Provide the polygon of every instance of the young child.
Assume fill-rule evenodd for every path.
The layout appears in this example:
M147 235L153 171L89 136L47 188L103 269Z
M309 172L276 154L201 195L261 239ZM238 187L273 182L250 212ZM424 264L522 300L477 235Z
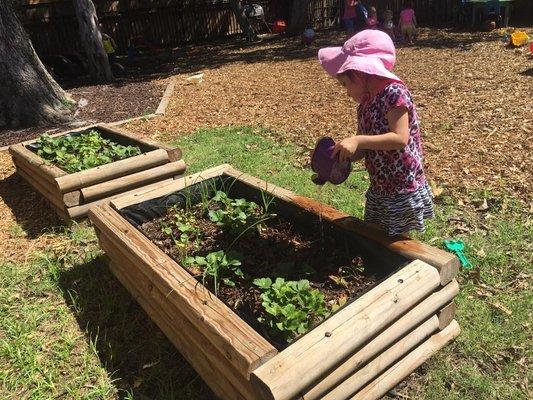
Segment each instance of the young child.
M117 46L113 38L105 32L105 31L102 24L99 25L100 29L102 38L102 42L110 64L111 65L116 62L116 57L115 52L117 48Z
M376 8L373 6L372 5L369 9L369 15L367 19L366 24L368 29L373 29L377 28L378 23L377 12Z
M355 30L355 21L356 13L355 8L356 4L356 0L344 0L344 5L343 20L347 33L347 37L350 38L354 34Z
M379 226L390 235L406 233L412 230L424 231L424 219L434 217L432 194L424 173L419 121L414 103L408 88L392 71L396 58L394 44L387 34L378 30L365 30L351 37L342 47L322 48L318 54L319 61L328 74L337 79L346 90L348 96L352 97L359 105L357 112L358 124L358 134L349 137L336 144L333 154L341 162L365 158L365 165L370 177L370 187L366 194L365 221Z
M401 34L404 40L408 42L409 44L413 44L416 33L416 18L414 10L412 1L406 1L405 5L400 14L398 26L399 26Z
M393 20L393 13L390 9L386 9L383 15L383 23L382 28L384 32L386 32L394 41L395 33L394 35L395 28Z

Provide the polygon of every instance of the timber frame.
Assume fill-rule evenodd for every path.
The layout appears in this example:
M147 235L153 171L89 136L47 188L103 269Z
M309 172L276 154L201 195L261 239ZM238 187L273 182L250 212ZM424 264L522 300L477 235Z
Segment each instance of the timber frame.
M186 166L181 157L181 150L162 143L138 137L124 130L105 124L97 124L57 134L51 136L59 136L75 134L81 134L92 129L99 131L103 137L124 145L135 145L141 148L143 154L75 173L68 173L58 167L47 162L30 148L35 140L26 141L10 146L9 150L16 168L16 173L29 183L32 187L42 194L59 217L66 221L85 217L89 209L93 206L107 202L124 194L133 193L140 188L144 189L158 183L171 181L185 172Z
M179 350L219 398L252 400L267 399L285 400L294 399L377 399L400 382L433 354L456 337L461 331L455 319L455 306L453 301L460 288L455 278L459 267L458 259L449 253L405 237L388 237L355 218L322 204L243 173L226 164L132 193L90 209L89 217L96 231L100 245L107 255L112 272ZM341 230L343 235L356 237L379 262L397 265L394 272L368 291L345 306L280 352L145 236L121 214L128 207L170 195L197 183L218 177L232 179L241 192L252 197L263 191L275 197L277 210L282 207L288 215L310 215L321 218Z

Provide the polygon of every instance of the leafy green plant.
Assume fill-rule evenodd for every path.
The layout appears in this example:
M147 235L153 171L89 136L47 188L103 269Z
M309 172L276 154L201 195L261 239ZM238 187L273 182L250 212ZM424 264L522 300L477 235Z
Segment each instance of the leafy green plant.
M260 228L262 223L274 217L276 214L266 214L256 203L242 199L230 199L224 191L217 191L215 195L211 200L218 204L218 208L209 210L208 214L211 221L215 222L220 226L227 228L230 231L237 234L235 240L231 243L230 247L243 235L255 227ZM271 201L264 204L270 205Z
M203 268L202 279L203 286L206 286L207 280L213 280L215 296L218 296L219 288L221 282L228 286L235 286L235 281L233 280L235 277L244 278L244 274L240 267L241 263L237 258L233 258L228 255L222 250L210 253L204 257L198 256L192 257L188 257L184 260L186 265L196 265Z
M258 318L258 321L265 324L272 330L281 334L289 341L297 334L302 334L308 331L310 323L326 316L328 312L323 294L316 289L312 289L308 280L290 281L285 281L285 279L278 277L274 282L269 278L262 278L256 279L252 282L261 290L262 305L265 311L265 315Z
M244 199L232 199L227 196L227 194L218 190L212 200L218 204L220 208L209 210L209 216L210 220L217 223L217 225L227 227L233 231L240 231L240 228L245 227L253 215L259 211L259 208L257 204L253 202L249 202Z
M195 225L196 219L193 213L185 210L181 210L174 206L169 211L172 216L170 221L166 220L161 222L161 229L163 233L171 238L175 246L182 250L186 250L190 244L195 245L198 243L202 235L202 231Z
M35 143L37 147L37 154L45 160L55 164L67 172L72 173L88 169L141 154L141 150L136 146L124 146L113 142L107 139L102 138L99 132L95 130L90 131L79 135L68 135L53 137L46 134L40 136Z

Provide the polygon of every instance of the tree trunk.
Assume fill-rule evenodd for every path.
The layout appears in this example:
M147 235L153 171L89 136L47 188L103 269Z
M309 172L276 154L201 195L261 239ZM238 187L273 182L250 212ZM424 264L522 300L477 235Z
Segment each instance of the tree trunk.
M49 123L66 122L69 118L69 105L74 103L68 94L62 90L47 71L39 59L29 39L13 9L4 1L0 1L0 127L16 128Z
M294 35L302 34L306 27L309 22L309 0L292 0L292 8L291 12L289 25L288 29L288 33Z
M99 83L110 82L113 78L107 55L104 49L101 32L100 33L98 20L93 2L90 0L74 0L73 3L78 23L81 43L88 59L88 65L89 71L94 81Z
M247 18L243 17L243 8L241 4L241 1L237 0L230 0L230 5L234 13L238 23L245 36L248 41L252 41L257 38Z

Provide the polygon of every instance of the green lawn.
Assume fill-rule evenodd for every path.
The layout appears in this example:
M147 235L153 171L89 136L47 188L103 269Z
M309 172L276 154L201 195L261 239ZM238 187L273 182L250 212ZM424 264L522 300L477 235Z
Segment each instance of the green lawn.
M92 229L86 223L50 232L54 244L24 265L4 260L0 268L0 399L106 399L110 398L161 399L212 399L208 389L108 271L97 245ZM533 300L528 282L531 274L533 233L531 224L527 222L527 212L512 198L489 202L489 210L475 211L473 205L459 206L457 198L447 196L446 191L437 201L437 217L420 239L439 246L444 238L457 237L467 242L469 257L475 266L473 271L460 273L461 292L457 301L459 308L457 318L462 328L459 338L430 361L407 392L411 399L525 399L529 397L528 382L533 377L528 367L531 356L531 307ZM294 160L307 156L300 149L283 143L262 131L243 127L202 131L180 138L176 143L182 148L190 173L221 163L230 163L238 169L304 195L320 199L356 216L362 216L367 179L362 167L358 167L346 183L338 187L326 186L320 193L310 180L311 172L298 166ZM490 195L485 193L468 193L461 197L474 202ZM10 230L11 236L24 235L23 229L15 225Z

